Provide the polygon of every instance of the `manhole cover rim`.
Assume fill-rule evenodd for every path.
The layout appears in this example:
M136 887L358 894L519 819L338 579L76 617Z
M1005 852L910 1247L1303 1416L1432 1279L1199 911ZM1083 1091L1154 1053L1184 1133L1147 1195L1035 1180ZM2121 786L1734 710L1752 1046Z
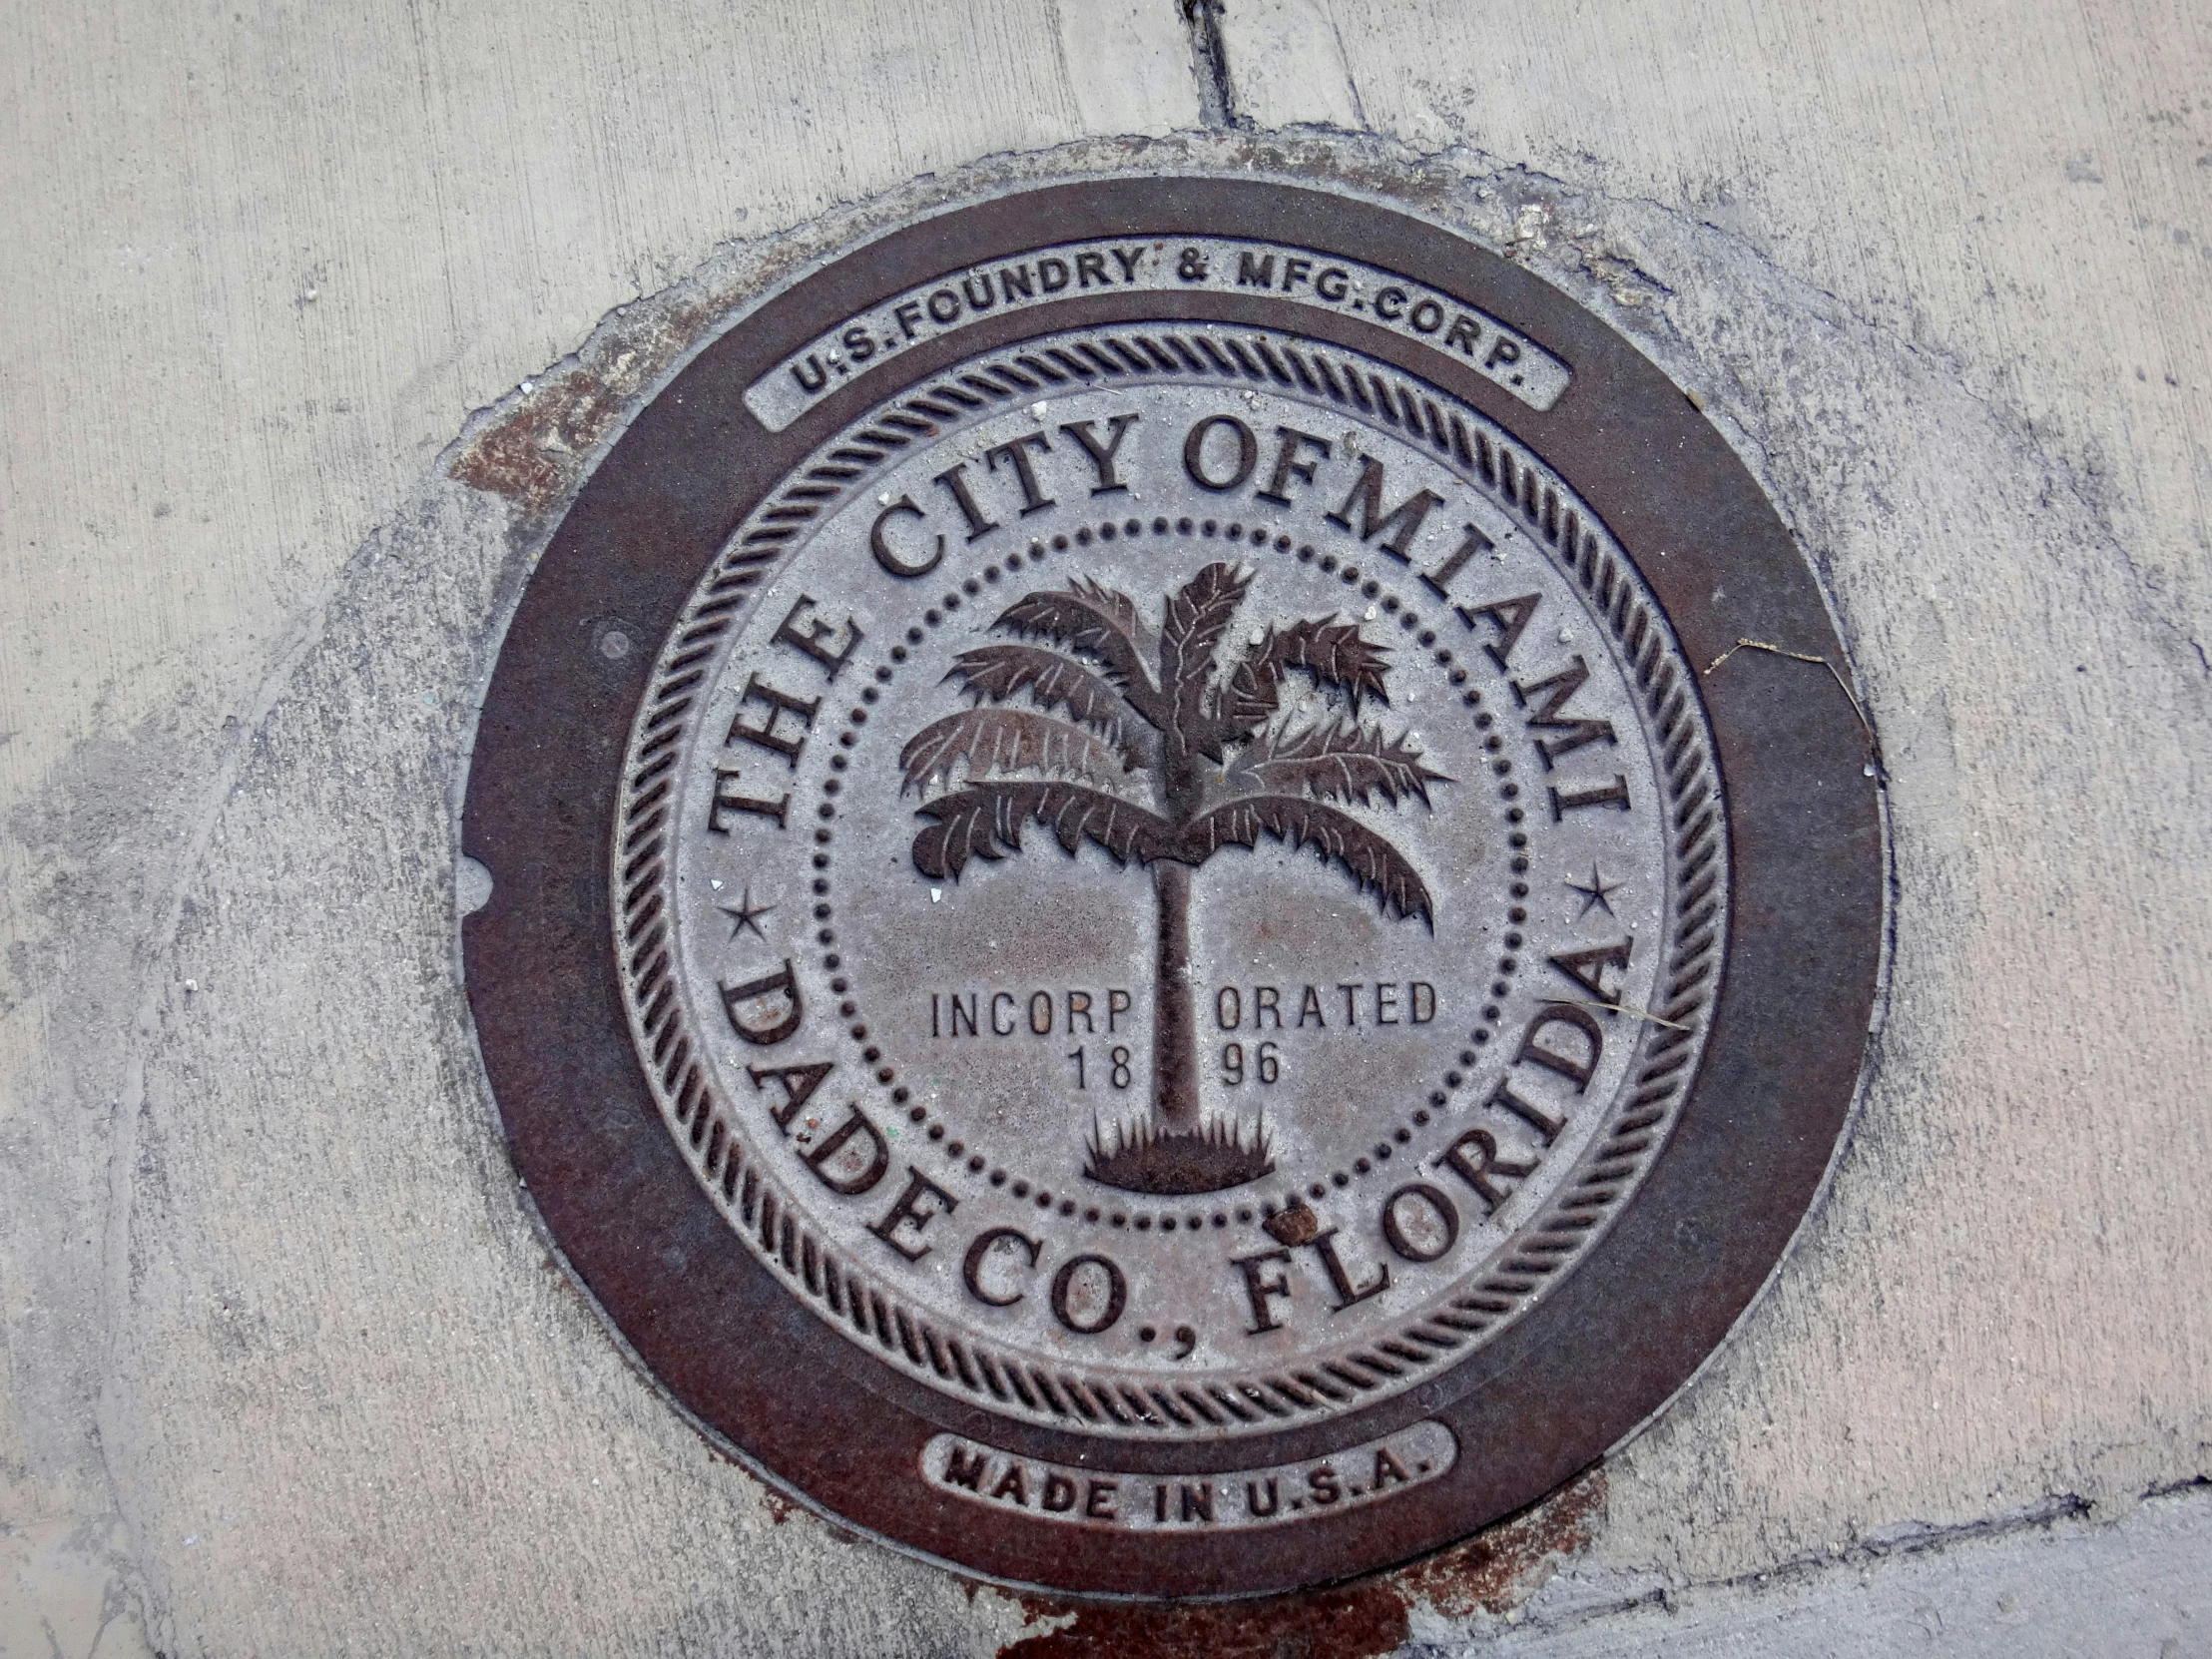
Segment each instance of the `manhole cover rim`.
M616 570L606 561L607 528L599 509L618 481L634 485L637 448L675 408L716 402L728 419L739 392L791 349L819 333L822 323L858 308L851 286L813 296L809 276L768 299L740 326L727 329L666 386L630 433L618 440L552 542L519 608L485 705L464 806L464 849L494 871L494 902L464 925L470 998L486 1060L517 1162L555 1237L608 1316L689 1411L742 1454L799 1494L909 1548L1014 1582L1042 1583L1061 1590L1164 1594L1241 1592L1304 1582L1314 1574L1286 1557L1279 1541L1177 1538L1171 1551L1124 1537L1103 1548L1087 1539L1085 1563L1040 1573L1017 1528L993 1547L974 1548L978 1516L956 1515L954 1528L900 1525L897 1515L858 1500L869 1479L825 1478L825 1461L849 1470L849 1459L790 1452L833 1425L834 1410L806 1427L788 1422L784 1439L773 1444L757 1431L772 1412L725 1398L718 1407L680 1362L682 1315L666 1306L667 1269L638 1271L650 1241L595 1235L592 1205L618 1186L632 1203L641 1189L664 1196L680 1212L686 1207L662 1186L670 1172L682 1181L691 1208L705 1209L685 1170L667 1155L666 1139L647 1102L618 1012L579 1041L599 1051L587 1064L548 1066L530 1009L584 1002L614 1012L604 965L567 964L565 997L541 975L503 975L497 963L514 937L518 838L532 839L540 869L549 871L542 818L516 802L539 745L558 736L565 724L621 706L623 727L640 687L623 683L620 665L593 685L593 695L561 697L558 673L549 682L542 652L566 650L578 616L624 615L657 641L684 593L667 578L646 579L638 569ZM1637 1332L1635 1362L1615 1367L1617 1392L1568 1434L1549 1429L1539 1443L1521 1447L1476 1495L1456 1489L1448 1500L1402 1498L1405 1508L1379 1526L1372 1510L1358 1520L1312 1522L1297 1553L1329 1562L1328 1577L1388 1563L1525 1503L1590 1460L1672 1394L1702 1361L1767 1277L1825 1173L1858 1078L1859 1042L1868 1027L1883 926L1882 830L1871 782L1860 782L1863 747L1855 719L1826 674L1787 682L1761 663L1745 679L1757 682L1757 696L1736 696L1724 682L1710 698L1720 765L1733 787L1739 775L1769 786L1786 783L1792 760L1818 776L1829 856L1814 884L1834 888L1825 915L1801 911L1780 927L1733 926L1731 947L1737 964L1788 961L1816 942L1831 957L1851 957L1850 970L1812 976L1793 1014L1818 1016L1826 1031L1850 1031L1848 1062L1834 1041L1822 1067L1787 1068L1815 1076L1796 1090L1788 1116L1797 1156L1775 1159L1769 1136L1767 1174L1756 1224L1733 1226L1718 1244L1699 1225L1713 1214L1713 1164L1744 1163L1725 1135L1711 1145L1710 1125L1694 1110L1712 1079L1701 1078L1689 1113L1695 1133L1663 1159L1698 1177L1672 1203L1656 1203L1660 1174L1558 1300L1561 1309L1495 1346L1463 1381L1489 1404L1452 1420L1463 1441L1474 1434L1496 1444L1495 1424L1552 1415L1558 1399L1518 1387L1543 1373L1560 1374L1558 1344L1545 1364L1547 1329L1565 1319L1620 1328L1629 1305L1616 1298L1621 1282L1651 1281L1646 1270L1594 1272L1603 1262L1668 1261L1667 1284L1697 1294L1673 1303L1669 1332ZM1361 258L1389 264L1446 291L1453 266L1473 268L1481 304L1540 340L1571 341L1576 380L1560 409L1549 416L1529 409L1476 375L1451 386L1430 356L1401 365L1443 384L1511 431L1554 429L1532 442L1618 531L1620 517L1602 500L1609 468L1575 470L1556 431L1564 416L1590 417L1573 398L1641 401L1635 416L1647 427L1668 428L1646 449L1688 448L1722 501L1715 518L1739 535L1746 526L1764 530L1764 547L1675 548L1676 562L1657 561L1647 545L1639 567L1666 604L1678 635L1689 636L1700 620L1698 596L1740 567L1746 580L1799 589L1784 621L1795 628L1788 644L1841 658L1821 597L1759 489L1727 446L1635 348L1537 279L1430 224L1327 193L1185 177L1172 181L1169 196L1185 200L1185 221L1149 220L1153 231L1172 236L1174 223L1203 223L1206 233L1284 241L1287 198L1303 212L1332 213L1354 220ZM969 264L1059 241L1078 240L1086 225L1099 235L1123 234L1144 203L1146 187L1136 180L1053 186L938 215L862 245L868 259L903 249L908 257L883 264L872 286L883 296L911 285L935 249L958 244ZM624 1119L649 1131L664 1144L637 1148L617 1175L601 1159L595 1176L581 1176L554 1127L566 1079L587 1074L619 1096L626 1067L633 1099L598 1106L601 1128ZM1776 1045L1790 1046L1773 1009L1742 1008L1741 986L1723 985L1711 1042L1735 1075L1727 1080L1732 1096L1749 1087L1744 1062L1761 1058L1770 1077L1776 1070ZM726 529L748 503L781 480L787 460L802 456L840 409L834 397L819 417L805 416L781 434L756 439L747 472L759 488L730 490L715 512ZM1097 321L1125 320L1130 304L1068 301L1055 310L1031 312L1015 332L1029 333L1082 321L1086 302ZM1731 838L1758 840L1775 815L1767 789L1746 797L1731 818ZM697 1251L712 1239L695 1214L661 1229L658 1256ZM944 1428L942 1401L902 1399L903 1384L885 1387L874 1396L883 1407L898 1402L933 1433ZM948 341L941 353L917 346L911 361L916 376L982 348L973 332ZM782 1317L782 1289L768 1285L755 1308L787 1339L801 1341L801 1325ZM603 766L594 774L591 810L576 817L611 823L614 770ZM606 830L571 824L562 839L563 848L603 856ZM826 1352L819 1357L841 1375L864 1378L867 1368L848 1353ZM1737 883L1741 894L1748 873L1763 889L1777 860L1754 858ZM1260 319L1250 300L1212 308L1227 320ZM590 924L557 930L569 948L589 951ZM721 536L700 544L694 530L694 567L715 556ZM1388 357L1388 344L1346 324L1372 354ZM1049 212L1052 231L1044 238L1021 227L1039 212ZM1727 1025L1749 1013L1748 1041L1733 1041ZM1846 763L1857 789L1838 790L1836 775ZM1380 1420L1410 1420L1402 1407L1382 1410ZM782 319L773 335L762 330L772 311ZM651 654L640 652L631 667L641 675ZM1160 306L1137 303L1136 312L1157 315ZM728 1297L737 1287L722 1282L714 1295ZM660 603L643 603L640 580ZM832 262L823 270L845 272L849 263ZM564 889L572 906L583 895ZM1729 630L1708 627L1714 640ZM1649 503L1649 491L1629 504Z

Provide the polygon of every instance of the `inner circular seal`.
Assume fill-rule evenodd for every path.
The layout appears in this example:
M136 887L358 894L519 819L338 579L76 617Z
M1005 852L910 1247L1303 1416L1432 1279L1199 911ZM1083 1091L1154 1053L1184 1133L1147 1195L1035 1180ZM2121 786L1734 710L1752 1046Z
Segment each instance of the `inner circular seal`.
M1099 1434L1171 1440L1319 1421L1400 1393L1487 1343L1569 1276L1650 1170L1696 1073L1726 933L1727 836L1696 680L1636 571L1570 484L1492 420L1405 369L1300 333L1199 324L1059 331L980 353L874 407L830 438L731 535L666 639L631 733L613 860L613 917L633 1038L671 1135L734 1232L821 1320L934 1389L1003 1414Z

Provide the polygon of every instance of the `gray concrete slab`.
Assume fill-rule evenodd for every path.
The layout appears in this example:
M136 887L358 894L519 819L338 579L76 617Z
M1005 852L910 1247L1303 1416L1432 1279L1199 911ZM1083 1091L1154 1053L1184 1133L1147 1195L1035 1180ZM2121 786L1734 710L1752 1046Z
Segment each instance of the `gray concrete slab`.
M1746 1654L1790 1655L1795 1659L1865 1659L1904 1654L1939 1654L1955 1659L2057 1659L2083 1655L2175 1659L2212 1651L2212 1492L2195 1487L2147 1500L2115 1523L2100 1523L2077 1515L1992 1521L1955 1534L1911 1534L1846 1556L1710 1586L1659 1580L1625 1581L1585 1569L1561 1574L1521 1610L1482 1619L1480 1630L1448 1629L1430 1637L1419 1619L1404 1659L1480 1654L1502 1659L1568 1659L1650 1653L1693 1659Z
M995 182L1112 168L1256 170L1382 190L1496 245L1611 317L1706 403L1822 571L1884 746L1897 854L1896 984L1855 1141L1828 1202L1764 1301L1690 1393L1576 1498L1570 1524L1329 1601L1328 1624L1319 1648L2202 1652L2202 1500L2141 1495L2212 1473L2204 811L2212 111L2204 19L2157 6L1506 16L1409 0L1231 0L1223 65L1200 62L1174 3L196 13L129 0L98 14L19 10L0 244L0 1652L1125 1652L1133 1628L980 1590L842 1535L718 1458L624 1360L547 1252L500 1147L470 1046L453 953L453 791L504 613L584 455L717 309L884 217ZM1199 1648L1323 1631L1322 1612L1247 1611L1200 1629ZM529 470L471 469L488 435L530 434ZM1253 128L1162 136L1231 110Z

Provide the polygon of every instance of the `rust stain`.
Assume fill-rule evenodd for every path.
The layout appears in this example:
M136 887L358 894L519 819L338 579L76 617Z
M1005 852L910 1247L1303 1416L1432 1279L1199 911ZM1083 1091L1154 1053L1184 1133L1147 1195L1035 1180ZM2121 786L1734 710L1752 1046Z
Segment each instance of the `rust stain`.
M1532 1507L1464 1541L1385 1576L1408 1601L1419 1601L1442 1615L1464 1616L1478 1610L1500 1615L1524 1604L1566 1559L1587 1549L1596 1535L1607 1485L1602 1465L1589 1470Z
M538 517L556 505L580 475L585 461L635 396L710 323L715 310L709 305L677 305L654 313L630 330L620 330L594 345L586 365L541 380L511 413L472 440L448 469L458 482L509 498L528 516Z
M582 475L585 461L646 386L745 296L764 291L849 230L837 229L834 235L798 238L758 255L747 274L706 296L683 300L649 298L635 302L625 324L586 348L584 366L542 378L511 413L472 439L448 470L456 481L512 499L527 518L539 518L560 504Z
M1177 1606L1084 1606L1066 1628L1021 1639L999 1650L999 1659L1183 1659L1202 1654L1211 1659L1379 1659L1403 1645L1410 1635L1405 1604L1382 1580L1365 1584L1238 1603ZM1054 1616L1072 1610L1065 1604L1023 1598L1030 1618Z
M1531 1508L1421 1561L1364 1581L1278 1597L1228 1603L1105 1606L1024 1596L1026 1622L1072 1616L1072 1622L1056 1630L1022 1638L1000 1649L998 1659L1382 1659L1409 1640L1409 1609L1420 1604L1447 1616L1466 1616L1478 1610L1500 1615L1524 1604L1567 1558L1587 1548L1595 1535L1606 1488L1602 1467L1591 1469Z

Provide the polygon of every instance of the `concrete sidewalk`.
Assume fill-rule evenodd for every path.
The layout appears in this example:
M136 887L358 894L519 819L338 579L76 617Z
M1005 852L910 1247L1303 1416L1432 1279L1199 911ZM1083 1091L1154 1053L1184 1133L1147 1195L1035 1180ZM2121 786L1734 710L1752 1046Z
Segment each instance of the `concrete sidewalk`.
M0 653L0 1141L11 1176L0 1215L0 1655L337 1652L912 1654L1256 1651L2210 1654L2212 1432L2211 831L2205 808L2212 725L2212 21L2187 4L1665 8L1473 9L1407 0L1239 0L1193 24L1176 0L796 4L217 10L126 0L102 9L16 8L0 248L0 591L12 625ZM1857 1130L1824 1206L1727 1349L1552 1524L1291 1613L1161 1624L1029 1604L845 1535L719 1458L631 1366L547 1249L504 1156L456 975L453 802L502 620L586 461L720 311L870 226L1003 181L1195 165L1385 193L1499 248L1608 317L1699 398L1760 476L1828 585L1884 754L1896 864L1894 979ZM526 467L470 465L521 433Z

